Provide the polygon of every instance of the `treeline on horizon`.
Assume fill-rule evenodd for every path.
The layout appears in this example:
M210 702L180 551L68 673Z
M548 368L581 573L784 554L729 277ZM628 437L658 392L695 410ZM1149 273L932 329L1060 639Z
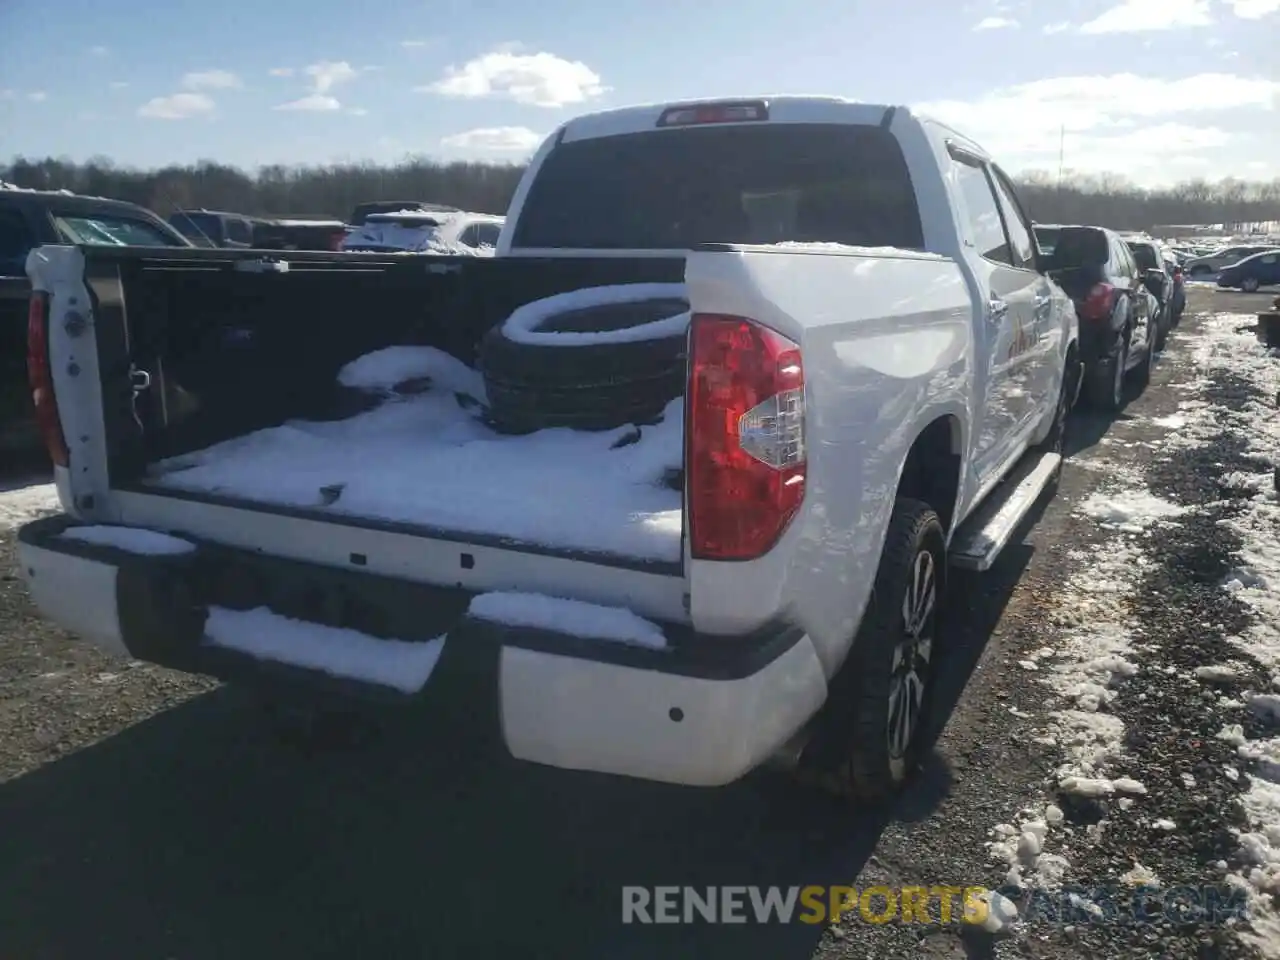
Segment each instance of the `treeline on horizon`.
M213 161L148 170L122 167L103 157L81 162L55 158L36 159L20 157L0 169L0 180L35 189L59 189L135 202L166 216L176 209L203 208L266 216L322 215L344 220L357 203L379 199L432 201L476 212L504 214L524 168L520 165L473 162L443 162L414 157L397 164L351 163L320 166L265 166L253 173ZM1123 230L1148 230L1159 225L1229 223L1280 220L1280 180L1254 182L1231 178L1215 182L1194 179L1168 188L1144 189L1116 175L1067 174L1062 178L1034 170L1018 178L1021 196L1035 221L1097 224Z

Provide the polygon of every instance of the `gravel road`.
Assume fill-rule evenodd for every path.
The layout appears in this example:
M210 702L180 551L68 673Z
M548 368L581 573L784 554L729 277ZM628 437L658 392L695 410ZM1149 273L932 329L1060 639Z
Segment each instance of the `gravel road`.
M853 813L758 777L719 791L692 791L524 766L433 723L391 726L354 745L305 748L271 739L242 695L206 681L100 655L36 618L14 566L14 544L0 502L0 960L179 960L384 957L663 958L1011 957L1070 958L1276 956L1249 924L1065 922L1027 913L1026 890L1052 884L1132 886L1134 875L1168 886L1217 883L1228 873L1246 872L1236 832L1250 829L1239 800L1262 761L1246 761L1222 729L1236 723L1248 741L1266 736L1267 721L1244 703L1254 690L1268 690L1277 665L1234 645L1258 616L1221 583L1242 566L1238 519L1256 488L1222 479L1270 472L1239 435L1180 434L1180 409L1230 426L1260 403L1258 384L1226 375L1207 378L1200 335L1219 313L1253 313L1268 299L1197 288L1148 389L1113 424L1082 416L1073 423L1073 454L1058 495L991 573L955 580L947 725L918 780L893 811ZM979 885L1003 889L1024 915L994 935L972 925L900 924L622 926L621 886L656 885ZM1155 495L1162 509L1116 513L1116 490ZM1119 625L1105 650L1088 631L1114 620ZM1037 850L1009 853L1030 823ZM1228 663L1211 683L1196 679L1195 668ZM1095 798L1080 795L1089 776L1108 785ZM1048 803L1063 813L1045 827Z

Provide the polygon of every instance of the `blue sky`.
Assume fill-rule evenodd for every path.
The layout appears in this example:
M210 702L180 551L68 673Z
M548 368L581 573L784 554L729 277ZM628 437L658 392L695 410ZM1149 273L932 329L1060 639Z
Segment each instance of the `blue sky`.
M349 160L394 161L406 155L520 160L562 119L600 107L694 97L772 92L837 94L861 100L919 105L979 139L1011 169L1058 169L1059 134L1065 126L1065 166L1088 172L1110 170L1146 184L1199 176L1280 177L1280 77L1273 52L1280 35L1280 0L976 0L967 4L930 0L885 5L832 0L790 4L764 0L540 0L406 0L366 5L347 0L96 0L0 0L0 156L107 156L124 165L150 166L208 158L241 165Z

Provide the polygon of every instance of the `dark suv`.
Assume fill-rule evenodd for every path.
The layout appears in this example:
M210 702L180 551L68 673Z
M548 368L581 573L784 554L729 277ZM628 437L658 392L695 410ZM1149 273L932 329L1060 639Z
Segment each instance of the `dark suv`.
M1056 225L1051 254L1043 258L1049 275L1074 300L1079 320L1080 354L1086 370L1082 394L1094 407L1109 412L1116 412L1123 404L1125 381L1130 374L1143 388L1150 377L1156 353L1158 302L1146 285L1147 279L1121 236L1102 227Z

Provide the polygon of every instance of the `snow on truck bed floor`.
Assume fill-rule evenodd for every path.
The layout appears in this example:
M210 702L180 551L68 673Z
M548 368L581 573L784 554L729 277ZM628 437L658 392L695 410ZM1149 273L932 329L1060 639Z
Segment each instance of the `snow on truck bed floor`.
M280 506L307 507L346 517L395 521L462 534L485 535L561 548L612 553L635 558L673 561L681 558L682 494L662 484L665 471L681 466L683 431L682 399L671 402L660 425L593 433L554 428L525 436L499 436L482 423L478 405L461 401L458 396L484 397L480 375L449 355L428 347L393 347L355 360L338 375L342 385L383 392L386 401L371 411L337 422L295 421L262 430L153 465L149 486L234 497ZM391 392L396 383L428 377L432 385L426 392L402 397ZM613 448L638 432L639 441Z

